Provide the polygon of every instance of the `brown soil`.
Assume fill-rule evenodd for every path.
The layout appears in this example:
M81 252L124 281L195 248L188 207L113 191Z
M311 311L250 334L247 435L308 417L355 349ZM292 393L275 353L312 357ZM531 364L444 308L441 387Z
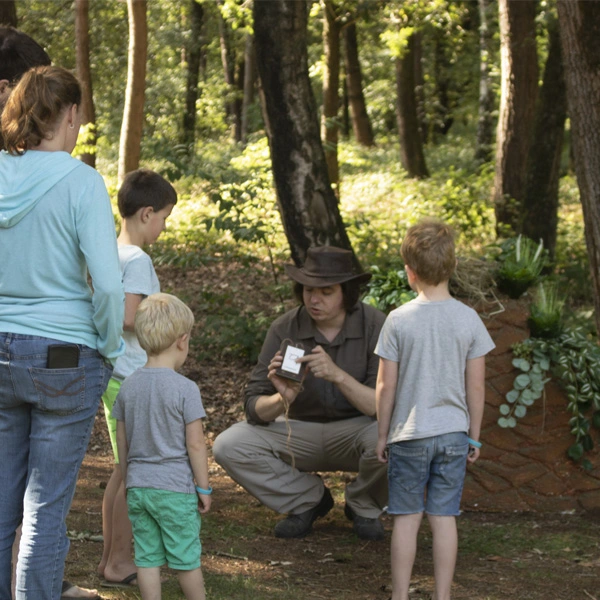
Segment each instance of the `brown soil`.
M337 506L328 516L316 523L312 534L303 540L277 540L270 532L278 516L262 506L227 477L219 466L210 460L211 483L214 489L213 509L203 520L203 569L208 582L209 599L211 576L229 575L261 583L265 598L279 598L278 593L293 587L296 598L387 600L390 596L389 546L392 522L385 516L386 541L378 543L357 541L343 515L343 487L352 475L340 473L325 476L326 483L333 491ZM600 520L592 515L544 515L508 513L495 514L471 512L459 519L459 537L482 539L502 527L531 533L531 545L519 540L511 550L510 540L479 553L460 545L453 597L458 600L530 600L600 600ZM100 589L96 568L102 552L101 542L95 541L101 533L101 506L103 491L112 469L112 457L103 414L99 411L88 453L82 467L68 526L72 539L65 577L79 584ZM260 265L225 267L221 264L186 272L174 269L161 269L159 273L164 291L174 291L185 298L199 318L203 291L229 285L242 310L268 312L275 303L266 291L269 280L268 270ZM242 360L213 355L199 363L192 355L183 369L185 374L199 383L208 416L205 424L209 446L219 432L242 417L241 391L251 366ZM431 558L431 536L425 524L419 537L419 549L414 569L411 599L429 599L433 590L433 570ZM567 542L574 535L591 536L596 540L585 553L571 551ZM557 540L560 547L553 551L535 549L540 532ZM100 591L105 598L140 598L138 591ZM253 597L241 591L234 598Z

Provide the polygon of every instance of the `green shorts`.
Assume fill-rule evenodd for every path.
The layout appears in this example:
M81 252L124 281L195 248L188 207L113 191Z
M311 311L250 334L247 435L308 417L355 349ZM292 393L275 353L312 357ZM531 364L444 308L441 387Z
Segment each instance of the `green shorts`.
M127 492L128 515L132 525L134 542L136 566L143 568L159 567L167 563L169 567L178 570L189 571L200 567L201 544L200 539L201 518L198 509L198 498L196 494L192 494L147 488L129 488Z
M104 408L105 418L112 447L115 460L115 464L119 464L116 433L117 425L117 420L110 415L122 382L113 378L110 378L107 388L102 397Z

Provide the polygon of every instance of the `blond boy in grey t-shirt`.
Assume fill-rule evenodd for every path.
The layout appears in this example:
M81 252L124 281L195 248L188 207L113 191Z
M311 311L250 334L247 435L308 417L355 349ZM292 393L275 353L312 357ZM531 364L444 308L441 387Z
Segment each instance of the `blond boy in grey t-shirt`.
M207 453L201 419L205 416L198 387L194 382L175 372L185 362L189 349L189 339L194 320L192 312L181 300L169 294L158 293L150 296L141 302L135 315L135 331L141 346L148 355L147 364L127 378L121 387L113 409L113 415L117 420L117 440L123 479L126 483L128 513L133 529L137 575L142 600L160 598L160 568L164 563L176 571L186 600L206 600L201 568L200 515L210 510L212 489L209 485Z
M387 512L394 516L394 530L392 538L392 600L407 600L413 562L415 557L417 536L423 513L427 513L433 535L435 586L434 600L449 600L457 552L457 536L455 519L458 515L467 462L474 463L479 455L479 437L484 407L485 355L495 346L476 311L449 296L448 282L456 263L452 229L440 221L428 219L410 228L404 238L401 250L410 286L419 294L416 299L391 312L383 326L375 352L380 358L376 395L378 426L377 456L380 462L388 462L389 499Z

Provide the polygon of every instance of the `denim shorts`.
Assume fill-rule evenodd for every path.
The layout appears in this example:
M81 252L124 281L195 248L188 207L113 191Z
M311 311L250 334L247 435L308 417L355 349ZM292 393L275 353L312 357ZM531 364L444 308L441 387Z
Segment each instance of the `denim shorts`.
M198 495L150 488L129 488L127 492L128 512L133 531L136 566L143 568L159 567L167 563L170 568L185 571L192 570L200 567L201 545L199 536L201 524L201 519L198 510Z
M438 516L456 516L460 514L460 503L465 477L467 456L469 448L467 434L463 432L455 432L427 438L403 441L390 444L388 448L388 467L389 499L387 512L392 515L416 514L424 511L428 514Z

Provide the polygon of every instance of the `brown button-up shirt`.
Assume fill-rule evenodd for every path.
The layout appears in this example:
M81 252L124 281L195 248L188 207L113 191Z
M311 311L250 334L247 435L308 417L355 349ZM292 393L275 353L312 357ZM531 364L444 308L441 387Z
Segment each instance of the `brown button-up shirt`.
M333 341L329 342L318 330L304 306L291 310L276 320L270 327L262 347L257 364L251 374L250 380L245 390L245 408L248 421L254 424L264 424L255 411L257 397L273 395L276 391L267 375L270 361L286 339L301 343L308 353L318 345L322 346L337 366L361 383L375 389L379 359L373 352L386 316L380 311L360 302L346 316L342 329ZM290 407L289 417L297 420L324 422L356 417L362 415L342 394L334 383L315 377L308 371L297 398Z

